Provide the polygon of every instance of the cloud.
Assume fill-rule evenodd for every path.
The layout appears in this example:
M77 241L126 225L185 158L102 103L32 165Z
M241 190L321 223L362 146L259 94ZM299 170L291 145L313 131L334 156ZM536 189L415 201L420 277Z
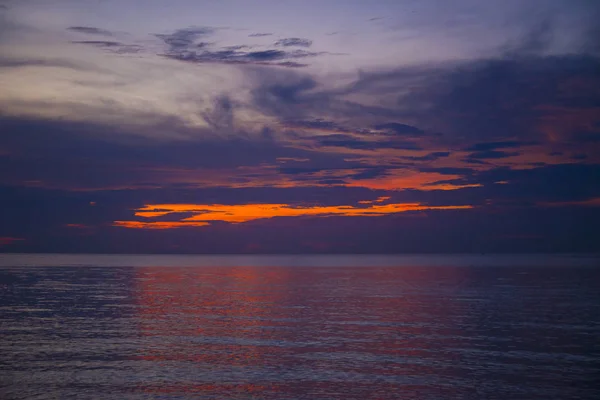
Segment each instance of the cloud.
M296 68L300 68L307 67L309 64L294 62L290 61L286 61L284 62L279 62L274 64L270 64L270 65L274 65L282 67Z
M472 180L483 182L484 186L450 191L434 190L430 191L406 190L392 193L351 187L229 188L194 189L174 186L157 189L140 189L93 191L67 191L0 186L0 236L25 238L13 244L19 251L128 252L133 247L142 252L182 252L186 253L223 252L242 252L249 237L264 246L265 252L302 252L301 238L309 236L315 239L334 239L347 244L335 247L336 252L396 253L400 251L444 252L458 249L462 251L594 251L598 238L598 231L591 228L600 222L600 214L592 199L600 197L594 178L599 174L598 166L566 165L517 171L503 169L482 173ZM411 211L368 217L352 218L343 215L278 218L265 218L239 223L195 221L199 226L188 226L184 223L177 229L150 229L153 222L179 222L198 213L197 209L187 214L171 213L165 216L132 218L132 209L141 209L145 205L176 204L225 205L266 204L285 204L291 207L315 207L347 205L358 209L359 202L389 196L389 202L395 204L419 203L427 206L474 205L472 209ZM543 237L540 248L530 242L507 238L516 234ZM66 223L90 226L91 235L83 236L74 229L62 228ZM112 226L115 221L139 221L139 230ZM89 179L95 175L83 170L82 179ZM495 179L509 179L506 184L494 184ZM557 181L569 182L567 186L555 185ZM178 243L177 251L169 248L172 243ZM143 221L151 224L142 227ZM545 202L541 208L536 205Z
M485 151L481 151L472 153L468 156L470 159L474 159L478 160L483 159L497 159L510 157L517 156L521 153L517 152L509 152L493 150L487 150Z
M135 210L135 216L150 219L167 215L173 213L193 213L194 215L175 222L153 221L115 221L114 226L138 229L166 229L173 228L205 226L215 222L221 222L236 224L263 219L269 219L277 217L324 217L335 216L374 217L411 211L436 210L468 209L473 207L468 205L456 206L429 206L417 203L401 204L388 203L357 207L347 205L335 206L292 206L288 204L275 204L264 203L260 204L227 205L219 204L150 204Z
M390 140L370 140L358 138L352 136L341 134L332 134L330 135L314 137L312 139L320 146L344 147L350 149L376 150L377 149L395 149L418 150L422 149L417 143L410 141L394 139Z
M216 131L224 131L231 132L234 128L234 104L228 96L223 95L214 99L212 108L205 111L201 114L210 127Z
M262 37L271 36L274 34L270 33L255 33L247 35L250 37Z
M469 151L473 151L477 152L482 151L487 151L500 149L511 148L517 148L536 143L532 143L513 141L500 141L496 142L490 142L478 143L469 147L464 150Z
M188 185L195 187L206 186L293 186L275 169L281 165L278 159L299 160L318 168L349 168L358 164L344 161L344 156L294 147L285 141L267 136L258 137L236 127L236 102L223 95L214 99L212 106L200 113L210 126L204 132L173 123L163 126L149 126L136 133L123 128L109 128L100 124L0 118L0 147L4 150L0 155L0 183L21 184L28 182L45 187L57 187L83 190L122 187L150 187ZM181 134L181 137L169 137L164 130L171 135Z
M6 58L0 57L0 68L15 68L36 66L39 67L54 67L63 68L81 71L89 71L94 69L84 63L83 63L57 58L51 58L47 59L41 58Z
M447 148L474 153L463 162L492 169L484 160L496 160L504 165L524 163L523 158L538 158L535 162L558 163L575 154L585 155L588 160L600 160L600 152L596 146L581 147L577 142L592 143L600 132L600 119L594 110L600 106L600 99L592 88L600 84L600 62L590 58L576 56L536 57L515 59L492 59L448 65L403 68L393 72L362 74L350 84L332 89L308 74L290 73L259 75L256 88L252 92L252 105L264 114L276 117L283 126L295 131L301 136L309 131L334 134L347 133L353 136L317 139L317 144L358 149L383 148L388 144L390 149ZM375 136L383 134L411 139L384 143ZM556 151L567 147L572 149L564 155L557 155ZM427 160L412 159L416 162Z
M211 42L199 42L194 44L194 47L200 49L209 47L215 44ZM226 48L229 50L235 50L240 49L245 47L247 46L230 46Z
M417 135L421 135L424 133L422 130L412 126L398 123L386 123L384 124L380 124L373 127L378 130L383 130L399 135L406 135L410 136Z
M75 32L93 35L109 36L113 36L113 33L107 30L99 28L94 27L82 26L72 26L66 29Z
M388 175L389 168L383 167L372 167L374 168L364 169L363 171L350 175L349 178L356 180L361 180L372 179Z
M89 41L72 41L72 43L81 44L86 44L93 45L101 47L116 47L124 45L120 42L112 41L101 41L91 40Z
M597 88L600 83L600 59L581 55L501 57L436 66L408 67L386 72L359 74L358 79L347 87L324 94L330 107L325 112L335 112L331 106L341 104L340 99L352 96L353 102L370 100L378 104L377 108L363 106L362 116L378 117L382 120L386 116L411 122L410 126L418 126L420 131L435 132L439 136L436 140L449 146L467 146L486 141L493 142L510 141L528 143L569 142L591 140L600 132L600 118L596 110L600 105ZM410 129L405 130L399 125L398 133L412 134ZM382 122L373 126L383 128L386 123ZM347 102L344 107L351 108Z
M267 65L294 68L304 67L308 65L293 60L318 56L326 53L320 52L310 52L303 50L297 50L285 51L276 49L252 50L252 46L244 45L232 45L219 48L208 42L197 42L201 38L212 35L216 32L217 28L205 27L192 27L178 30L170 34L159 34L155 35L167 44L168 48L164 56L176 60L195 63L215 63ZM257 37L271 35L270 34L251 34L250 37ZM285 44L285 38L281 46L292 46L292 44ZM295 46L303 46L301 42Z
M292 47L290 46L299 47L308 47L312 46L312 40L300 38L284 38L286 39L281 39L275 42L275 46Z
M278 74L266 74L261 71L256 71L255 76L258 82L256 86L251 93L253 106L266 115L274 116L284 120L293 120L308 119L307 116L311 116L313 109L320 108L325 110L329 108L330 96L324 93L319 93L317 89L319 85L315 79L309 75L288 73Z
M325 132L334 133L361 133L375 135L375 133L368 129L352 128L344 126L343 125L333 121L319 118L308 120L291 120L282 122L282 127L296 130Z
M169 47L169 51L179 51L191 47L199 38L211 35L217 30L211 27L190 27L188 28L180 29L170 34L156 34L155 36L164 41Z
M307 65L290 60L297 59L302 59L311 57L315 57L324 53L309 52L300 50L290 51L275 50L253 51L241 51L242 47L237 46L232 48L231 45L228 49L224 50L187 51L173 54L165 54L166 57L177 60L194 63L217 63L240 64L248 64L267 65L296 68L305 66Z
M276 50L266 50L262 51L249 52L243 56L251 60L264 61L268 61L279 60L290 57L287 52ZM310 53L299 53L302 58Z
M450 156L451 153L448 151L444 152L433 152L423 156L402 156L403 159L414 161L433 161Z
M121 54L137 53L143 50L143 47L138 45L130 45L115 41L101 41L91 40L89 41L73 41L70 43L87 45L96 47Z
M513 169L502 167L479 171L475 170L459 179L452 180L451 183L458 184L466 184L477 183L482 184L482 188L471 193L471 204L478 203L486 199L490 199L495 203L504 203L513 202L517 204L528 204L532 205L538 202L578 202L600 197L600 186L596 184L600 176L600 164L588 164L567 163L555 165L548 165L525 169ZM476 193L478 199L473 198Z

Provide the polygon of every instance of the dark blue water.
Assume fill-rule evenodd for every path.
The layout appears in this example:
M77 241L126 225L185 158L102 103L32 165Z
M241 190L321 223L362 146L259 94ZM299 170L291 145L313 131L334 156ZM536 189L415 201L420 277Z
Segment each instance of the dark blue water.
M475 257L268 257L0 256L0 399L489 399L593 399L600 372L600 269L596 259L576 257L495 256Z

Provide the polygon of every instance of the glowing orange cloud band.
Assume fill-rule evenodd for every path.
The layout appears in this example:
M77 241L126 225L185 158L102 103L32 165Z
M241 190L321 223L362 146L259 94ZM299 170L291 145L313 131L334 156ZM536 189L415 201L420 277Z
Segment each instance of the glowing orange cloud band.
M167 229L185 227L196 227L209 225L211 221L217 221L235 224L256 220L278 217L302 217L311 216L316 217L339 216L380 216L410 211L431 210L466 209L474 208L470 205L448 206L428 206L417 203L380 204L387 199L382 197L375 201L379 204L372 203L368 207L340 206L321 206L299 207L283 204L247 204L239 205L205 204L165 204L147 205L135 210L135 216L146 218L155 218L177 213L191 213L195 215L176 221L115 221L113 226L138 229Z

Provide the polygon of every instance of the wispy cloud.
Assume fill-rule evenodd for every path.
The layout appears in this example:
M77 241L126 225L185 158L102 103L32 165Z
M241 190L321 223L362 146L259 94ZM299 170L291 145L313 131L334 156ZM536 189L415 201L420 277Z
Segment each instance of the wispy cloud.
M378 130L382 130L390 132L397 135L404 135L408 136L421 135L424 133L421 129L409 125L398 123L387 123L383 124L380 124L373 127Z
M276 46L291 47L309 47L313 44L312 40L301 38L284 38L286 39L281 39L276 42L275 43Z
M113 33L107 30L99 28L86 26L72 26L66 29L75 32L93 35L109 36L113 36Z
M169 34L156 34L168 47L167 51L161 55L176 60L197 63L257 64L296 68L308 66L295 60L318 56L327 53L321 52L312 52L298 49L289 51L271 48L260 50L253 49L253 47L245 44L220 46L213 42L199 41L201 39L215 34L219 29L208 27L194 27L177 30ZM281 39L275 43L274 47L308 47L312 46L312 41L299 38ZM247 36L252 37L258 37L271 36L271 33L255 33Z
M196 63L218 63L241 64L254 64L271 65L287 67L303 67L308 65L291 60L298 59L304 59L321 55L322 53L299 50L290 51L274 50L250 51L243 51L241 46L222 50L189 51L165 54L169 58L181 61Z
M96 47L113 52L121 54L137 53L143 51L143 47L139 45L135 45L125 44L120 42L114 41L105 41L89 40L87 41L73 41L70 43L78 44L87 45Z
M214 34L217 29L210 27L190 27L177 30L175 32L168 34L156 34L156 36L165 42L169 47L169 51L178 51L189 48L199 39Z

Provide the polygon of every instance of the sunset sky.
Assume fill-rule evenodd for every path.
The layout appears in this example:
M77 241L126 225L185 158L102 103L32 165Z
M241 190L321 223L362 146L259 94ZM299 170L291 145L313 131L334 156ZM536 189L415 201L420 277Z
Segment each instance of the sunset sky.
M0 252L204 253L592 252L600 242L600 22L600 0L303 0L0 0Z

